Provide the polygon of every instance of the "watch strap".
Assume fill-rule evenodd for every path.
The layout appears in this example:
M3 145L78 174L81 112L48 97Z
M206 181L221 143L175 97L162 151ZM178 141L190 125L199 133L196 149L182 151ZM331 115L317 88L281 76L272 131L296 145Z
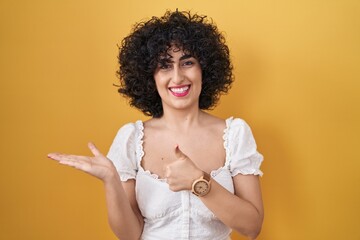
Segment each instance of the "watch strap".
M211 177L210 174L206 173L208 172L203 171L203 179L204 179L209 182L211 181Z

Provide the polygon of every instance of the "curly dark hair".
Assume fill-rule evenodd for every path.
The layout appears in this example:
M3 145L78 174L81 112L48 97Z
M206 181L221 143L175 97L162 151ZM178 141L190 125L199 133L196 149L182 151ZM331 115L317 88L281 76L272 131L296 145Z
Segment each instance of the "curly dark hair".
M150 20L137 23L134 27L131 34L124 38L119 49L119 56L118 56L120 67L117 73L120 79L119 93L129 98L131 106L138 108L146 115L157 118L163 116L163 109L161 99L157 91L154 78L154 73L156 68L161 61L161 56L167 54L168 50L174 46L190 54L198 60L202 70L202 88L199 100L199 108L204 110L211 109L215 106L218 101L221 94L227 93L233 81L232 66L230 59L228 46L226 45L224 36L219 32L215 24L205 16L176 10L175 12L168 11L161 17L152 17Z

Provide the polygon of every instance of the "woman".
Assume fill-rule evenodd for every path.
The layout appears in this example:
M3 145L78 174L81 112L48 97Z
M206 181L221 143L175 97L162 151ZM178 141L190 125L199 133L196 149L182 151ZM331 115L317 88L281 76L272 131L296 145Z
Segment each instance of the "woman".
M74 167L90 174L103 181L106 192L109 223L116 236L122 240L129 239L202 239L221 240L228 239L232 229L254 240L260 232L263 219L263 208L258 175L263 175L259 168L263 159L256 149L256 145L249 126L239 118L220 119L203 111L212 108L218 101L220 94L227 93L233 80L232 67L229 57L229 51L224 39L213 23L208 21L206 17L179 11L167 13L161 18L154 17L148 21L137 24L131 34L122 41L119 57L120 68L118 72L121 84L118 91L130 99L130 104L152 118L146 122L139 121L124 125L117 134L107 156L102 155L93 144L89 142L89 147L94 156L90 157L52 153L47 156L63 164Z

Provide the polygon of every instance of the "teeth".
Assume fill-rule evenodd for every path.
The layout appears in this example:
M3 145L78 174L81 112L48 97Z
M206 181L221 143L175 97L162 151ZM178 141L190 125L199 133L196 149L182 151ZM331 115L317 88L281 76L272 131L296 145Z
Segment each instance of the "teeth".
M183 93L189 89L189 86L184 86L186 87L176 88L170 88L171 91L175 93Z

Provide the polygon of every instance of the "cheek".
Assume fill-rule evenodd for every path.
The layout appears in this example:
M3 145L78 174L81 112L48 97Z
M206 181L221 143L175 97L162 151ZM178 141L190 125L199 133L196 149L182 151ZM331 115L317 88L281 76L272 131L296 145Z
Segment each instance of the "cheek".
M198 69L194 72L194 78L198 80L200 82L202 82L202 71L200 68Z
M160 94L160 93L165 91L166 90L165 85L165 84L162 78L157 77L157 78L154 77L155 86L158 93Z
M200 71L198 71L194 73L193 78L198 85L202 85L202 72Z

